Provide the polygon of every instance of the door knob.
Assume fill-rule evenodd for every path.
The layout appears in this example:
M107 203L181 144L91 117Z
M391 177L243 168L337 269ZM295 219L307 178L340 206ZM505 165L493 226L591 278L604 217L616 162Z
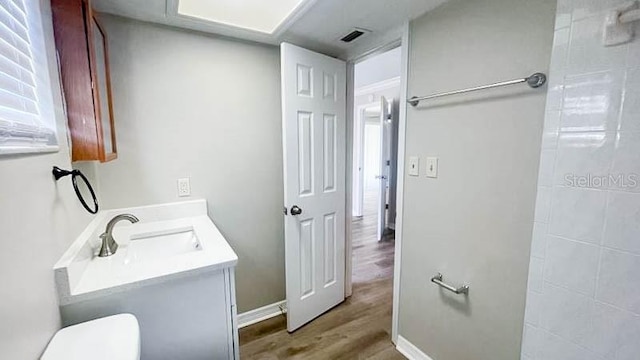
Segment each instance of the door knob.
M302 214L302 209L296 205L295 205L291 208L290 213L291 211L291 215L298 215Z

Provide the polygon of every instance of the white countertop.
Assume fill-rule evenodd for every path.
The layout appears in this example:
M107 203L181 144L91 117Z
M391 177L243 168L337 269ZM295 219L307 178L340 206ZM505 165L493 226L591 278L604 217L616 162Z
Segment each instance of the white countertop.
M189 202L134 208L109 210L99 214L62 257L54 268L61 305L77 302L139 287L226 268L236 265L238 258L223 236L206 213L206 200L198 200ZM138 259L138 255L130 249L131 236L142 233L159 232L172 229L188 229L194 232L197 237L199 245L197 250L166 257ZM113 236L120 246L114 255L102 258L97 256L100 244L98 237L104 230L106 222L116 215L128 212L138 217L141 221L133 225L126 222L119 223L114 229Z

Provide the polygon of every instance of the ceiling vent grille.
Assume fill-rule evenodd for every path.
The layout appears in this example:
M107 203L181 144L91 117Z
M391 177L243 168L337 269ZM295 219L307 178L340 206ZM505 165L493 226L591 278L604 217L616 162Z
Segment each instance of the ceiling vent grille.
M349 43L366 34L370 32L369 30L354 28L352 31L345 35L340 39L342 42Z

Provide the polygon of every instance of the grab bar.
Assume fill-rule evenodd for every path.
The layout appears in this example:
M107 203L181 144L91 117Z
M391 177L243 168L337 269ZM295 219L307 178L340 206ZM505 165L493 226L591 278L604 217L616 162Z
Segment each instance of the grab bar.
M464 285L460 287L457 288L453 286L447 284L443 282L443 276L440 272L437 275L431 278L431 281L439 286L456 294L463 294L468 295L469 291L469 287L468 285Z

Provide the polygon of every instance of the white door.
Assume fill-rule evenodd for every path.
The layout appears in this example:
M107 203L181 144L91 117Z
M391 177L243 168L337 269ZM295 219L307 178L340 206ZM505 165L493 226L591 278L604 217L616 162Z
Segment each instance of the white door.
M344 300L345 262L345 215L346 207L345 188L346 144L346 63L284 42L281 47L282 100L283 112L284 190L286 211L285 226L286 292L288 309L287 320L288 332L295 330Z
M381 97L380 124L380 151L379 155L380 163L379 187L378 206L378 225L377 234L378 240L382 240L386 226L387 195L390 163L390 126L388 120L390 116L389 108L389 104L385 97Z

